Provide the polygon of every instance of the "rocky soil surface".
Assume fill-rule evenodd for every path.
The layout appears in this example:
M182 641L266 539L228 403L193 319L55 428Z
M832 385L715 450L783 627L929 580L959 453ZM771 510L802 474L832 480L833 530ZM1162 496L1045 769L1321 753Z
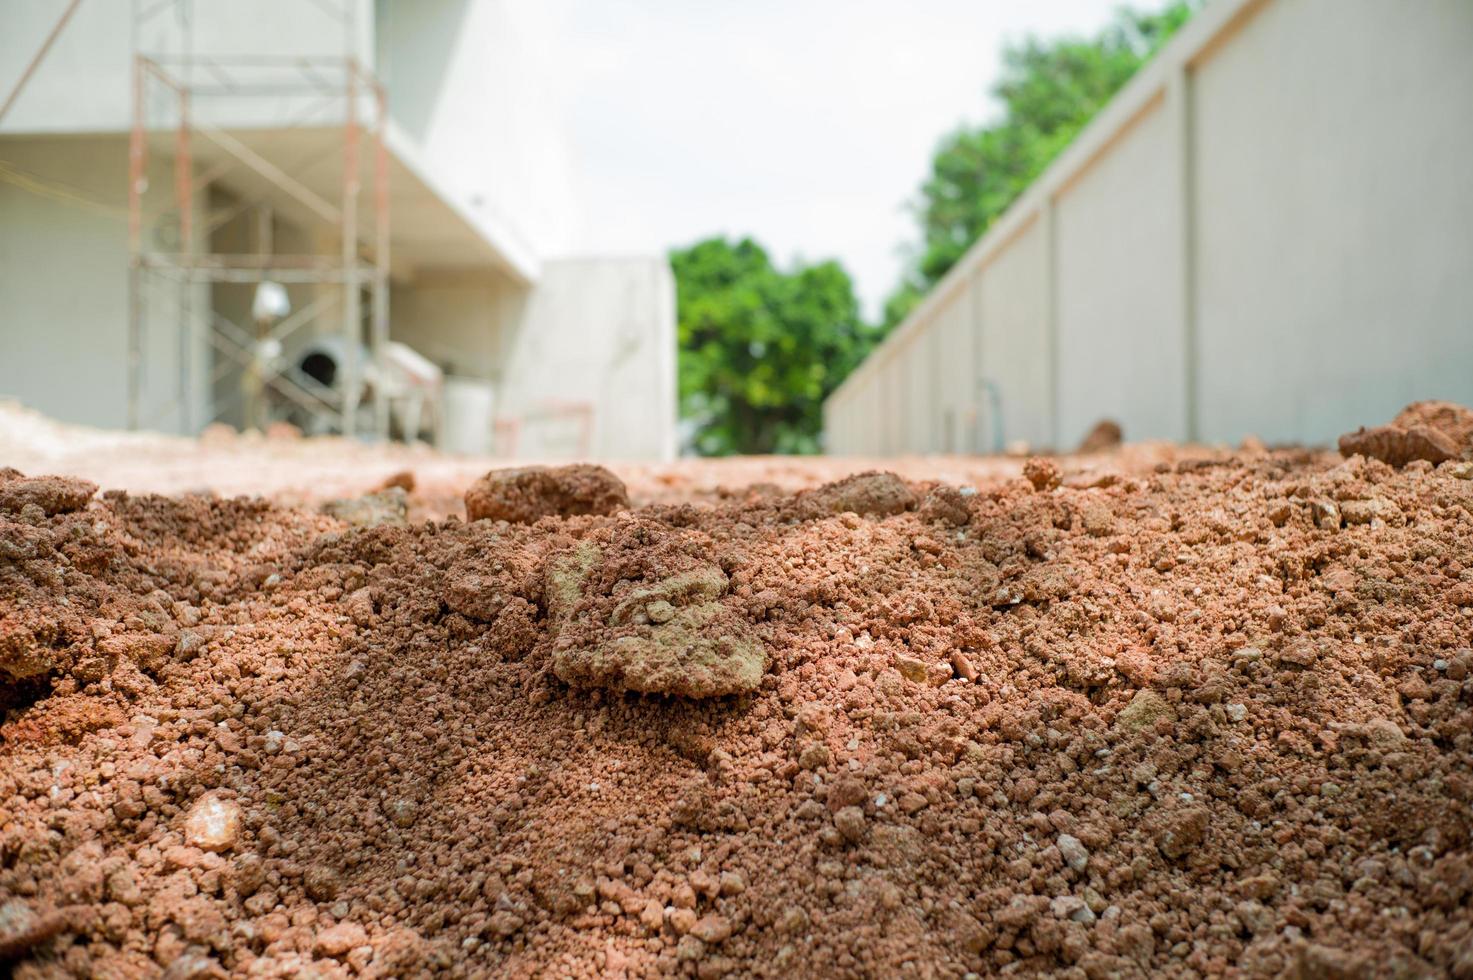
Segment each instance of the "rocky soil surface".
M358 508L290 507L260 499L134 495L69 479L0 474L0 962L17 977L414 976L1146 976L1473 977L1473 466L1457 459L1396 461L1253 448L1042 460L966 487L869 473L796 493L770 485L627 507L612 476L584 471L478 483L476 511L520 520L417 519L412 479Z

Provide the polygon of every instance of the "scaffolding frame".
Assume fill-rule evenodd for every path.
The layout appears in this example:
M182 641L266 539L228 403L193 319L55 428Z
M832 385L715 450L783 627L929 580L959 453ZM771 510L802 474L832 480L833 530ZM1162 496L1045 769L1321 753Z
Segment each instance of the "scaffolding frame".
M314 5L340 21L345 49L339 57L254 54L198 56L193 49L193 0L134 0L132 39L132 121L128 159L128 427L135 430L155 420L144 415L145 358L151 294L170 293L179 364L174 396L182 428L189 432L199 427L192 411L199 393L193 363L199 338L221 363L208 374L204 396L206 423L218 420L223 407L243 399L247 426L264 426L271 420L269 398L301 409L347 437L357 435L365 388L372 392L372 434L381 440L389 435L389 407L385 384L369 382L382 371L388 334L390 232L388 156L385 141L388 113L385 86L356 58L355 0L314 0ZM251 148L245 140L206 121L196 107L211 100L240 100L255 111L249 130L295 129L329 106L341 101L341 171L336 204ZM221 283L262 283L315 285L313 300L276 322L256 322L254 332L214 310L212 298L196 309L195 291ZM160 87L172 101L173 206L145 219L150 136L169 129L150 126L149 95ZM277 361L282 342L298 331L341 334L346 354L341 381L325 386ZM273 190L309 212L339 245L333 253L276 254L271 240ZM224 178L244 171L267 188L252 196L230 187L240 198L226 212L198 223L196 201ZM227 222L254 211L263 218L252 253L211 251L211 234ZM143 53L138 40L153 20L170 12L179 23L182 52ZM369 142L372 169L368 221L361 220L363 141ZM196 173L195 146L207 142L219 158ZM224 378L238 369L242 375L239 390L222 399L218 390ZM171 224L177 227L177 250L155 247ZM284 113L282 103L306 98L311 112ZM365 292L368 298L367 363L363 363ZM325 154L298 163L297 170L322 162Z

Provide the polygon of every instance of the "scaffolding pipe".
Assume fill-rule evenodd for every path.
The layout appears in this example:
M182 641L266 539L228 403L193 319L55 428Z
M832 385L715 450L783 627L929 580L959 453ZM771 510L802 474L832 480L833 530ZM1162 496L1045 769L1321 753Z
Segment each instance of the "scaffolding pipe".
M16 102L29 81L41 64L62 31L80 4L80 0L72 0L69 4L38 50L27 65L3 105L0 105L0 122L6 116Z

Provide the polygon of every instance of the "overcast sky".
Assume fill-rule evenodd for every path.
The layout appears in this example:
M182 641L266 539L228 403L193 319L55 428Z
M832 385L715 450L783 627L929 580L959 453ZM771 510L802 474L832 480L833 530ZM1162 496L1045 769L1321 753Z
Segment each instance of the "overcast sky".
M752 235L767 246L777 260L839 258L855 279L867 312L874 316L901 272L900 244L915 239L914 220L903 206L919 188L937 140L962 121L983 122L998 112L987 93L997 75L1002 44L1030 33L1092 32L1104 24L1121 0L569 0L562 20L563 52L574 65L569 87L572 146L582 180L584 252L663 251L713 234Z

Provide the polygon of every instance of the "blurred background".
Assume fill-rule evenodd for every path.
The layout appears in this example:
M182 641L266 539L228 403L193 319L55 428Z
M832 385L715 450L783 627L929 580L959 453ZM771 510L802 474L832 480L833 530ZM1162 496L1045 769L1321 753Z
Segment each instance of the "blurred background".
M524 458L666 459L681 453L981 454L1075 447L1083 438L1322 443L1420 397L1473 402L1473 9L1468 0L1185 0L1006 2L835 0L709 4L639 0L0 0L0 396L67 424L192 435L213 426L428 443L452 453Z

